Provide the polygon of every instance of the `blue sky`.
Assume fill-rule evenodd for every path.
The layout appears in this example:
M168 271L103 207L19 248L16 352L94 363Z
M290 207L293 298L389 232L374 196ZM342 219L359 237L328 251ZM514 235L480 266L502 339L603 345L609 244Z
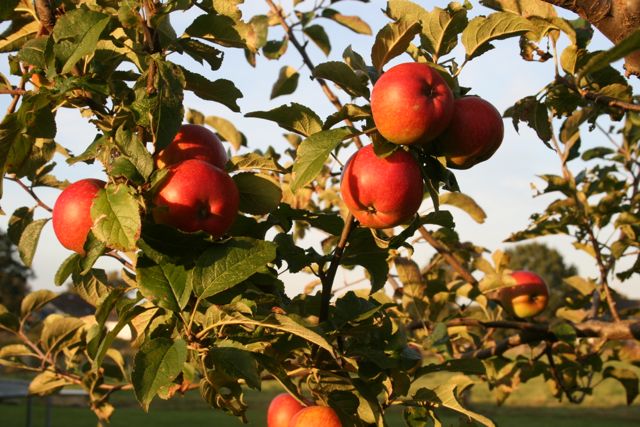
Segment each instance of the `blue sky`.
M455 172L462 191L472 196L485 210L488 219L482 224L475 223L465 214L452 208L458 231L462 239L469 240L492 251L510 247L502 242L511 232L526 228L531 213L540 211L553 199L532 197L531 183L544 186L536 176L545 173L559 173L559 163L555 154L539 141L532 130L522 124L518 135L507 118L505 122L505 136L502 146L491 159L469 170ZM239 102L242 114L234 113L219 104L203 101L190 94L186 96L185 107L229 119L247 136L249 149L264 148L270 145L281 151L289 146L282 137L284 131L267 121L242 117L244 113L257 110L267 110L294 101L311 107L323 118L335 111L316 83L308 79L309 73L291 44L289 50L279 61L269 61L259 56L256 69L248 66L241 51L226 49L223 67L215 72L177 57L173 59L212 79L225 78L233 80L245 95ZM553 78L553 63L527 63L520 58L517 39L495 42L496 48L467 64L460 77L460 84L473 88L471 93L487 99L502 112L520 98L537 93ZM58 244L50 223L44 229L34 262L36 277L31 283L34 288L54 288L53 277L58 266L71 253ZM321 22L330 36L333 49L328 59L311 43L308 49L315 64L330 60L340 60L342 51L349 45L368 60L374 37L358 35L326 19ZM58 141L78 154L93 140L97 130L75 111L62 108L58 113ZM358 15L370 24L374 34L388 22L380 10L386 6L386 1L374 0L368 4L352 1L340 2L334 7L346 15ZM568 261L577 265L581 274L594 277L597 271L591 258L572 248L568 238L553 237L540 240L560 250ZM294 94L269 100L271 88L283 64L301 70L300 86ZM27 195L11 182L5 182L4 193L0 206L10 215L16 207L33 204ZM77 165L69 169L60 157L56 174L72 181L86 177L104 177L96 166ZM299 276L283 275L289 294L296 294L312 278ZM243 7L246 16L267 12L266 2L250 0ZM193 18L193 13L175 15L172 21L179 34ZM640 298L640 289L636 277L617 289ZM417 245L415 257L423 262L434 252L424 245ZM52 206L58 190L40 190L38 194ZM600 133L583 137L583 146L594 145L602 142ZM611 44L597 33L591 48L606 49ZM338 275L338 282L355 280L361 272L344 272ZM435 5L445 8L447 1L416 1L429 10ZM475 2L470 15L486 14L491 11ZM0 110L5 112L11 97L4 95L0 97ZM270 40L282 34L279 27L270 28ZM8 216L0 217L0 228L6 229ZM461 49L456 49L453 54L460 63L463 56ZM393 61L397 63L411 60L406 54ZM0 65L0 72L7 74L6 59ZM291 1L282 1L286 11L291 9ZM113 268L118 265L107 261L104 268ZM422 209L427 212L431 203L424 202ZM318 244L308 238L305 243ZM349 100L341 95L343 101Z

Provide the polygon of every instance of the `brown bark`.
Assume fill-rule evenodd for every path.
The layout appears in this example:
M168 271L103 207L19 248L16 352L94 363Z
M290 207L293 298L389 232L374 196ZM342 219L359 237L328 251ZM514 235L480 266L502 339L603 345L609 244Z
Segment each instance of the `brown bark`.
M573 12L590 22L594 26L606 37L615 44L619 43L640 28L640 0L542 0L548 3ZM632 75L640 78L640 50L636 50L625 58L625 68L627 76Z

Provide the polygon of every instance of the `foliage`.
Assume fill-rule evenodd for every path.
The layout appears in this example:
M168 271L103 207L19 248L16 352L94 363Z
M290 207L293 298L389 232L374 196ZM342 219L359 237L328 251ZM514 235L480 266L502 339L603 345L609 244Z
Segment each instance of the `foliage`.
M21 259L29 266L45 220L33 220L33 208L51 210L36 196L38 187L62 188L67 184L55 175L54 153L63 153L68 163L99 163L110 180L92 207L93 232L85 245L87 256L71 255L60 267L55 281L60 285L70 278L76 291L97 309L93 319L49 315L40 324L33 314L56 296L51 291L36 291L25 298L18 314L0 307L0 326L22 342L0 348L0 364L39 372L29 387L33 394L48 394L68 386L80 386L89 393L91 408L102 422L112 415L111 394L132 388L141 406L195 388L212 407L244 419L247 407L242 395L247 388L260 390L264 381L276 381L292 395L334 407L345 425L385 425L385 410L392 405L404 405L407 425L439 424L441 413L457 412L462 417L490 427L494 422L464 406L462 394L480 380L490 384L501 401L520 383L539 376L554 384L556 396L578 402L592 391L598 373L621 381L630 404L638 394L638 377L628 364L636 363L619 341L637 338L637 312L618 312L608 286L614 274L622 281L636 279L640 266L638 226L640 172L638 103L627 80L609 63L625 55L636 38L605 52L589 52L591 29L587 22L565 20L534 0L489 2L495 10L473 18L469 2L428 9L406 0L391 0L384 11L389 21L373 38L371 54L345 49L342 60L313 65L306 49L331 50L329 25L339 24L365 36L372 30L361 17L340 14L340 1L293 2L293 10L283 10L268 0L269 15L243 16L240 0L196 2L188 0L76 0L36 1L14 0L0 5L0 19L8 24L0 41L0 52L10 53L11 76L2 76L1 89L17 100L0 124L0 167L6 180L21 183L38 205L13 212L9 233L17 238ZM391 149L375 131L368 100L371 86L393 57L429 63L443 75L457 97L469 92L457 80L469 62L492 51L506 38L519 38L524 60L555 58L558 72L542 91L518 101L505 113L517 128L525 123L560 156L561 173L543 175L544 193L557 197L544 212L533 214L530 227L511 236L512 242L556 233L572 235L575 247L592 255L601 275L595 279L574 275L563 280L578 291L548 323L512 320L490 296L495 289L511 284L508 257L459 240L447 203L463 209L481 223L485 215L470 196L463 196L447 164L418 146L410 149L422 166L429 211L401 229L376 232L359 227L343 210L337 190L342 159L368 137L381 155ZM295 49L338 111L323 120L312 107L293 102L268 111L244 112L281 126L293 148L279 155L272 147L235 156L227 165L241 192L241 212L228 236L217 241L204 233L186 233L152 222L152 199L165 174L154 166L152 154L172 141L185 115L191 122L210 125L236 148L253 145L232 123L184 108L185 91L238 112L241 93L232 81L214 78L229 49L242 49L250 66L258 67L257 55L277 61L287 49ZM83 153L73 154L56 142L56 115L60 108L77 108L97 129ZM337 268L363 268L372 290L346 293L331 300ZM315 274L322 289L287 298L279 275L286 270ZM296 92L299 76L285 64L270 93L272 98ZM105 255L121 260L123 286L115 286L94 263ZM415 233L438 252L422 270L412 258ZM114 346L117 334L128 325L134 332L132 360ZM461 374L436 387L420 386L417 380L442 371ZM198 16L178 35L169 18L190 9ZM602 130L602 146L581 148L581 131ZM303 237L311 232L323 235L321 247L305 247ZM192 69L171 60L178 56L191 58L202 66ZM118 314L118 325L108 330L104 323L113 310ZM391 297L380 290L387 281L397 288ZM516 330L502 341L494 334L496 330ZM556 53L557 39L568 39L568 48Z
M13 313L19 312L21 301L30 291L28 280L32 273L30 269L24 267L20 262L16 260L16 247L10 236L5 233L0 231L0 304Z

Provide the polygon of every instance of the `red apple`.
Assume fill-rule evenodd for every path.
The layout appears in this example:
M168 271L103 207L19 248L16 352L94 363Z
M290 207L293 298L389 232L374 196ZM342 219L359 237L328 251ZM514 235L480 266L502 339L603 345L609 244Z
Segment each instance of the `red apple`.
M341 427L342 425L339 418L336 413L332 408L323 406L310 406L296 413L289 423L288 427Z
M496 151L502 143L504 132L503 120L497 109L487 101L477 96L469 96L454 100L454 113L448 128L440 135L434 143L434 153L439 156L446 156L448 166L455 169L467 169L490 158Z
M169 145L155 155L157 168L170 166L191 159L198 159L212 164L222 169L224 169L228 159L225 148L220 140L215 133L203 126L191 124L183 124L174 139Z
M231 226L237 214L239 205L239 192L234 182L226 172L211 164L201 160L190 159L171 167L167 178L154 198L153 216L156 222L170 225L187 232L204 231L216 237L222 236Z
M83 179L72 184L65 188L58 197L55 203L52 214L52 219L54 231L56 236L62 245L66 248L83 255L85 254L84 245L88 234L93 224L90 212L93 201L100 189L104 188L106 182L96 179Z
M373 145L368 145L358 151L349 159L342 174L341 189L342 198L350 211L363 227L380 229L393 227L409 220L419 209L423 196L423 182L419 165L409 152L400 149L385 158L377 157L373 149Z
M421 63L404 63L393 67L383 74L374 85L371 97L371 106L373 119L379 133L391 142L398 144L426 143L432 140L444 131L452 117L454 97L445 80L429 65Z
M540 313L546 308L549 298L549 289L543 279L538 275L532 272L526 271L516 271L511 274L517 285L498 289L498 298L504 308L511 314L521 318L533 317Z
M267 427L288 427L290 421L298 411L304 409L304 406L288 393L282 393L275 397L270 404L267 413Z

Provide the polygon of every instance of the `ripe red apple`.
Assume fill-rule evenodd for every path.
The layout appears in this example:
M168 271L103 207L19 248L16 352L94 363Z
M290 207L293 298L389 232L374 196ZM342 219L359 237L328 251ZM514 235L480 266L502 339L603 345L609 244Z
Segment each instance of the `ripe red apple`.
M374 85L371 97L371 106L373 119L380 134L392 143L401 144L426 143L432 140L445 130L452 118L454 97L445 80L429 65L421 63L404 63L393 67L383 74Z
M304 408L304 406L288 393L282 393L275 397L270 404L267 413L267 427L288 427L291 419L293 418L295 414Z
M289 423L288 427L343 427L338 416L332 408L323 406L309 406L296 413Z
M501 115L494 106L476 95L455 99L453 116L447 129L434 142L434 154L447 157L447 166L456 169L467 169L479 163L488 159L494 154L501 144L504 136L504 127Z
M215 133L203 126L191 124L184 124L180 128L173 141L166 147L155 155L157 168L160 168L173 165L189 159L198 159L212 164L224 170L226 164L228 159L225 148L220 140Z
M239 192L234 182L226 172L211 164L201 160L190 159L171 167L166 180L154 198L153 216L156 222L170 225L187 232L204 231L216 237L222 236L231 226L237 214L239 205Z
M409 152L400 149L385 158L377 157L373 149L373 145L368 145L356 152L348 161L342 174L341 189L342 198L350 211L363 227L380 229L393 227L410 219L419 209L423 196L423 182L419 165Z
M66 248L83 255L85 254L84 245L88 234L93 224L90 212L93 201L100 189L104 188L106 182L96 179L83 179L72 184L65 188L58 197L53 208L52 217L54 232L61 244Z
M511 314L521 318L533 317L540 313L546 308L549 298L549 290L547 285L540 276L532 272L526 271L514 271L511 275L516 282L516 285L498 289L498 298L504 308Z

